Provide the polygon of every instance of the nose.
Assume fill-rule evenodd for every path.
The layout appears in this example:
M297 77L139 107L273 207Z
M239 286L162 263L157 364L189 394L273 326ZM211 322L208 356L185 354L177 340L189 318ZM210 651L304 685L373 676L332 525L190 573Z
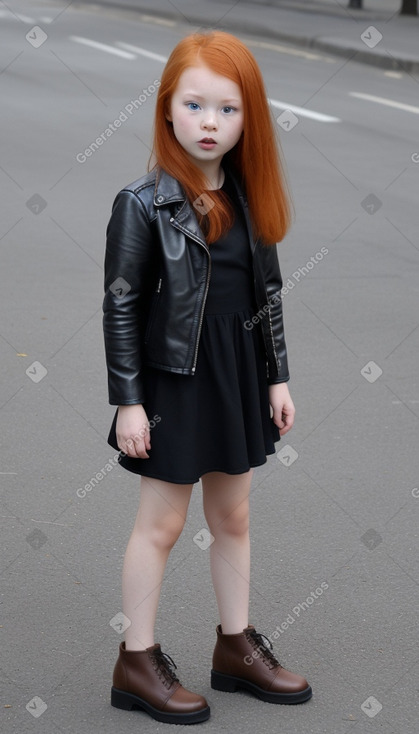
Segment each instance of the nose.
M215 112L207 111L203 118L203 119L201 123L201 127L206 130L215 130L218 128L218 124Z

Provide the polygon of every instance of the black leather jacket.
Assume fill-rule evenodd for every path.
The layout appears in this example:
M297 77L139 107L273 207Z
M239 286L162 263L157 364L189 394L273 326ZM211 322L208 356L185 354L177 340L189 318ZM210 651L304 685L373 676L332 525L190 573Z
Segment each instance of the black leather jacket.
M145 402L142 372L145 365L187 375L194 375L204 310L211 272L211 256L196 217L178 181L159 168L154 170L121 190L116 197L107 229L105 265L105 296L103 304L103 322L110 405L125 405ZM253 257L256 313L252 323L245 322L244 328L261 328L266 351L268 384L289 380L283 325L281 296L282 280L275 246L263 246L253 238L246 199L236 178L232 176L246 220Z

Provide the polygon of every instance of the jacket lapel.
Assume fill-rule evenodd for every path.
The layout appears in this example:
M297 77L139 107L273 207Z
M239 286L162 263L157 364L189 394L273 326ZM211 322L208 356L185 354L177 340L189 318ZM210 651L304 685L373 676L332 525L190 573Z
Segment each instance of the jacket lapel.
M193 240L198 241L207 248L205 238L199 225L197 218L186 197L184 190L178 181L164 170L159 169L156 181L154 197L154 204L156 208L164 207L171 204L178 204L176 211L170 218L170 223L179 228Z
M207 243L200 227L196 216L190 204L180 183L163 169L159 169L156 181L154 196L154 205L157 207L163 207L169 204L178 203L180 207L173 216L175 226L179 226L187 234L194 240L198 240L207 248ZM248 236L248 240L253 254L256 246L256 242L254 238L250 219L247 200L240 184L234 173L230 169L229 174L233 182L243 213L245 219Z

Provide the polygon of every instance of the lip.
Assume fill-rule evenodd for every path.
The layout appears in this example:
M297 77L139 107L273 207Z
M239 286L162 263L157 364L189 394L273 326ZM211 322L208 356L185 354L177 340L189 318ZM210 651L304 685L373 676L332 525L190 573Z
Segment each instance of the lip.
M208 138L206 137L198 141L198 145L203 149L206 150L210 150L214 148L217 144L212 138Z

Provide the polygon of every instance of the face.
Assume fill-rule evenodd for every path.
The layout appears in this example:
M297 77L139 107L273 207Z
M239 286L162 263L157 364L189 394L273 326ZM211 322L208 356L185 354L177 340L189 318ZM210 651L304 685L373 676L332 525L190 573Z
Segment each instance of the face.
M223 155L233 148L240 138L243 128L243 103L240 88L236 83L226 77L215 73L205 66L187 67L181 75L176 89L172 97L168 119L172 121L175 136L193 162L205 172L220 163Z

